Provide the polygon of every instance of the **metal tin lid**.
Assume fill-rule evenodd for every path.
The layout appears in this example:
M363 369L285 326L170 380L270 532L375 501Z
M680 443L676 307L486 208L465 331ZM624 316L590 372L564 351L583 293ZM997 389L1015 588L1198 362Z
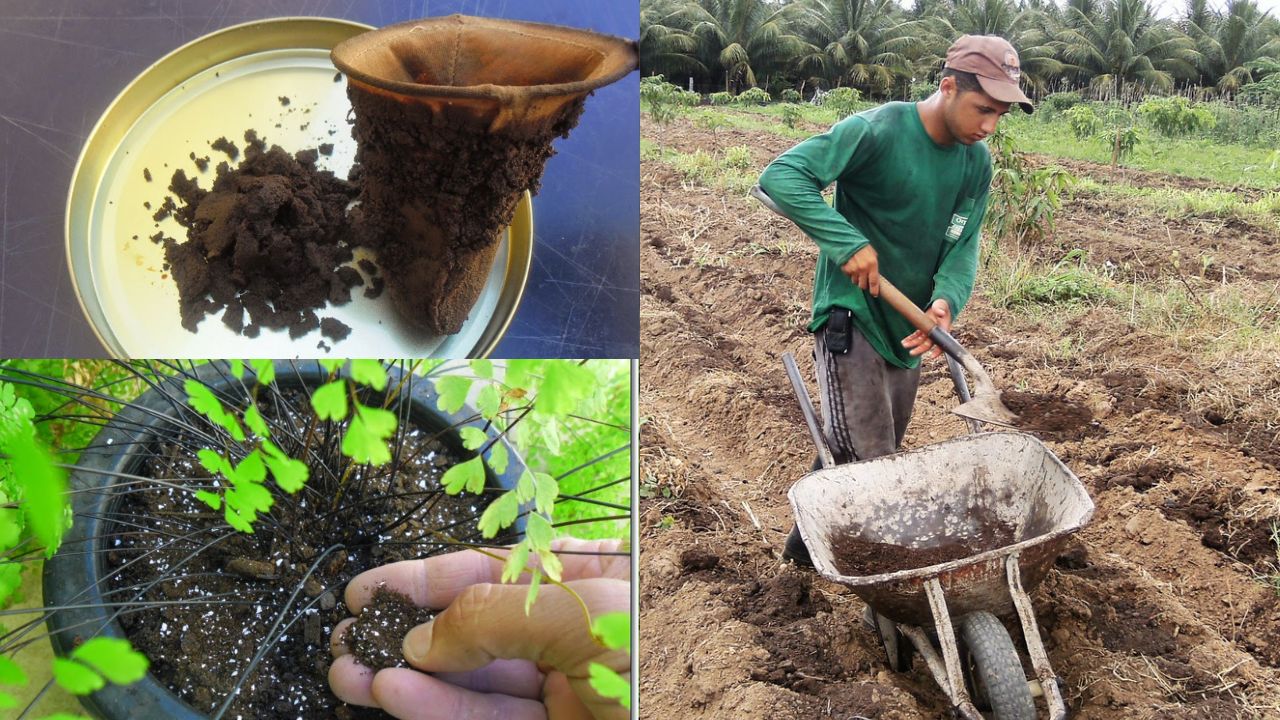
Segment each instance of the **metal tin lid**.
M372 28L347 21L312 18L284 18L229 27L191 42L150 66L114 100L90 135L73 176L66 217L68 263L81 306L104 346L115 356L190 358L360 356L483 356L492 351L510 323L524 291L532 255L532 205L526 192L504 237L482 294L459 333L445 337L426 336L400 319L388 297L365 298L357 287L349 304L320 310L321 317L335 317L353 329L344 340L335 342L315 331L292 340L286 330L263 330L259 338L247 338L224 326L216 315L205 317L194 334L180 326L177 286L164 270L164 248L148 239L158 230L180 240L187 232L171 218L156 223L151 216L165 199L170 178L178 167L210 188L218 161L229 159L209 144L223 136L242 146L245 130L253 129L268 142L294 152L332 142L332 155L321 156L318 164L342 177L350 170L356 149L346 121L350 111L345 82L329 59L334 45ZM189 155L210 158L209 169L200 173Z

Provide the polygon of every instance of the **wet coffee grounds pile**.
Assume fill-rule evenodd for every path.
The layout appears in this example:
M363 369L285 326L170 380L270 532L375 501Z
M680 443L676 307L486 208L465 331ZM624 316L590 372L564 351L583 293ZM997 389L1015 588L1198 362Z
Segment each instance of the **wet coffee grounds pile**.
M342 600L348 580L372 567L443 551L436 533L442 531L459 540L479 540L475 525L484 505L476 496L448 496L440 490L440 476L460 460L433 433L413 427L406 429L395 461L381 468L358 467L339 494L335 485L343 475L337 456L346 425L316 421L305 394L287 391L260 406L291 457L307 457L298 443L310 436L313 460L307 488L292 496L272 488L275 504L268 515L260 515L252 534L230 531L222 515L194 498L194 489L208 489L213 482L193 452L206 436L179 435L149 445L140 466L125 471L165 480L165 485L137 483L112 504L103 537L106 596L131 603L118 617L127 636L151 661L151 674L199 712L212 715L240 682L240 690L224 717L264 720L307 718L389 718L379 710L346 706L334 697L327 683L330 635L340 621L352 615ZM270 641L260 663L246 676L251 660ZM361 403L380 405L379 398L361 393ZM205 424L198 423L197 432L211 432Z
M408 632L418 625L428 622L435 617L435 613L428 609L415 606L408 597L404 594L380 585L373 590L371 602L362 609L355 622L346 630L345 643L360 664L376 671L391 667L410 667L403 655L403 639Z
M269 148L251 129L245 136L244 158L235 168L220 162L212 188L207 191L180 169L174 173L169 189L177 199L168 198L155 215L156 222L170 215L188 231L184 240L156 236L165 246L165 260L179 290L182 327L193 332L207 315L221 313L221 321L229 328L248 337L257 337L263 328L287 329L293 339L319 328L330 340L340 340L349 330L345 324L328 317L323 324L316 311L329 303L340 305L350 301L352 287L363 284L361 273L347 264L354 259L346 210L358 192L352 184L316 167L317 150L307 150L291 155L276 145ZM239 150L223 137L214 144L233 158Z
M860 537L858 528L851 526L838 529L831 535L831 546L835 568L842 574L852 576L867 576L921 568L957 560L1013 543L1016 537L1014 528L1007 524L994 521L981 525L976 537L929 547L913 548L887 543L868 542Z

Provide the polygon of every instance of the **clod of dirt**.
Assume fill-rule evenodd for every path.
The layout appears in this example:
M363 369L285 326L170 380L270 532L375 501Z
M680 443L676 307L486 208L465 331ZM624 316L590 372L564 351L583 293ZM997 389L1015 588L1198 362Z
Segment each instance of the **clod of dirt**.
M150 172L149 168L144 168L143 172L144 178L146 182L152 182L152 176Z
M1083 544L1077 541L1070 544L1067 547L1055 560L1055 565L1059 568L1067 570L1082 570L1088 568L1090 564L1087 547Z
M762 627L773 627L804 618L812 618L820 612L831 612L831 605L823 594L813 589L813 573L783 572L759 582L752 581L744 586L744 591L736 601L735 617L750 624Z
M153 215L153 219L157 222L167 218L178 209L172 196L166 196L159 209Z
M404 102L380 92L366 92L349 85L348 92L355 115L353 135L357 143L356 161L362 169L361 205L353 211L353 219L361 234L361 242L376 250L379 266L395 270L384 275L391 297L404 320L434 334L458 333L480 293L496 255L500 230L510 223L523 191L536 192L546 160L553 154L551 142L556 136L565 136L577 124L585 98L580 98L548 118L495 132L447 106L437 111L425 104Z
M1146 492L1160 482L1169 479L1175 474L1186 469L1176 464L1159 461L1149 461L1140 465L1128 472L1109 478L1106 484L1108 488L1123 486L1128 486L1139 492Z
M680 559L681 567L686 573L713 569L719 564L720 558L715 554L699 548L691 548L681 553Z
M170 214L188 230L186 242L165 238L165 257L179 290L182 326L193 333L204 316L226 309L222 319L230 329L256 338L261 328L288 328L293 338L321 326L314 311L329 302L340 304L350 299L350 290L359 280L359 273L341 266L353 259L345 210L357 191L350 183L316 167L314 149L291 156L276 145L268 149L252 130L246 132L245 158L234 170L221 163L212 190L205 190L178 169L169 188L183 204L180 208L168 197L155 218Z
M1166 516L1183 520L1199 533L1204 546L1219 551L1253 567L1261 577L1271 576L1276 560L1276 542L1273 538L1276 518L1266 513L1250 516L1234 509L1244 503L1246 496L1238 490L1229 492L1209 492L1184 499L1178 493L1162 502L1162 511Z
M416 626L432 620L435 616L434 612L414 605L406 595L380 585L374 589L371 602L363 608L356 620L346 631L345 643L360 664L376 671L391 667L409 667L403 655L402 646L405 635Z
M291 102L290 98L286 96L279 96L278 100L281 106L284 107L289 106Z
M831 547L835 566L842 574L852 576L867 576L916 569L958 560L983 552L1012 544L1016 538L1013 526L994 520L981 524L976 537L930 547L912 548L893 544L869 542L861 537L857 528L852 526L838 529L831 534Z
M1021 391L1005 390L1000 397L1004 405L1020 417L1016 429L1032 433L1047 439L1060 440L1077 440L1102 433L1102 429L1094 419L1091 411L1084 405L1055 396Z

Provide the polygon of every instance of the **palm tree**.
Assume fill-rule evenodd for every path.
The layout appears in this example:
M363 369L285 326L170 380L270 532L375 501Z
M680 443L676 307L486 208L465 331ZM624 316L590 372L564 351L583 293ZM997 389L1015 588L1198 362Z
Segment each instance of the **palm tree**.
M1077 18L1081 17L1086 18L1095 18L1101 13L1101 0L1067 0L1063 12L1062 20L1065 25L1071 27L1079 26Z
M1200 67L1203 72L1202 81L1214 82L1219 93L1234 94L1244 85L1253 81L1255 76L1249 65L1259 59L1280 56L1280 37L1271 33L1266 22L1270 14L1259 9L1255 0L1228 0L1224 12L1216 13L1202 9L1203 0L1192 0L1188 7L1188 13L1184 22L1203 57Z
M910 80L912 73L912 58L926 47L928 33L925 23L904 17L893 0L802 0L804 10L802 22L805 28L805 35L820 52L806 66L817 66L827 79L837 85L847 84L860 87L874 93L885 93L902 80Z
M1050 43L1053 29L1052 16L1038 8L1018 9L1012 0L956 0L951 22L952 35L969 34L998 35L1008 40L1018 52L1024 77L1029 86L1042 92L1050 82L1063 71L1063 64L1054 58L1054 48Z
M1195 48L1194 41L1175 27L1156 18L1148 0L1100 0L1098 15L1088 16L1080 8L1093 0L1069 0L1066 25L1052 42L1067 70L1090 80L1096 88L1109 90L1116 99L1120 99L1125 85L1142 85L1165 90L1172 89L1175 77L1194 78L1202 56Z
M761 74L791 70L794 64L813 54L815 49L790 30L788 20L795 6L786 4L780 6L770 0L686 0L669 17L672 27L683 28L699 41L698 57L704 66L724 71L725 90L739 90L757 85Z
M699 43L696 37L686 30L674 25L674 19L678 10L684 3L680 0L642 0L640 15L639 62L642 74L660 74L670 79L676 75L705 76L709 71L697 58Z
M951 23L957 31L964 34L999 35L1008 39L1020 13L1012 0L955 0Z

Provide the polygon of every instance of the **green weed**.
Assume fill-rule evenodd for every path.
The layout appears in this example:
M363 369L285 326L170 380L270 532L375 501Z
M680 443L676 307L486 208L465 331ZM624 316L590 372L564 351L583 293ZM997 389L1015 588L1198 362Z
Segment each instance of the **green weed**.
M1076 192L1105 197L1122 198L1133 207L1144 213L1171 219L1187 219L1200 217L1229 218L1244 220L1260 225L1280 229L1280 192L1268 192L1251 201L1239 193L1210 189L1193 189L1155 188L1097 182L1089 178L1081 178L1075 186Z
M1103 123L1091 106L1084 104L1077 104L1067 108L1064 113L1068 124L1074 136L1078 139L1084 139L1096 136L1101 132Z
M737 169L746 169L752 165L752 156L751 149L745 146L736 146L725 149L723 156L723 160L726 167Z
M722 188L733 194L745 195L758 179L759 171L751 167L750 149L740 147L729 149L718 158L706 150L698 149L691 153L682 153L671 151L663 154L660 160L673 166L685 182L696 185Z
M1210 111L1203 107L1193 107L1187 98L1179 96L1170 97L1152 97L1142 102L1138 108L1138 114L1148 121L1161 134L1167 137L1178 137L1210 130L1216 126L1218 120Z
M763 104L771 102L772 99L768 92L761 88L757 87L753 87L738 94L734 99L734 104L748 105L753 104Z
M782 120L787 127L794 129L803 119L803 113L799 106L794 104L788 104L783 106L782 115Z
M1088 266L1083 252L1076 249L1051 266L1044 266L1023 255L1010 255L997 252L988 258L984 281L986 294L996 307L1015 308L1036 305L1058 306L1067 305L1089 305L1105 302L1115 295L1107 278Z

